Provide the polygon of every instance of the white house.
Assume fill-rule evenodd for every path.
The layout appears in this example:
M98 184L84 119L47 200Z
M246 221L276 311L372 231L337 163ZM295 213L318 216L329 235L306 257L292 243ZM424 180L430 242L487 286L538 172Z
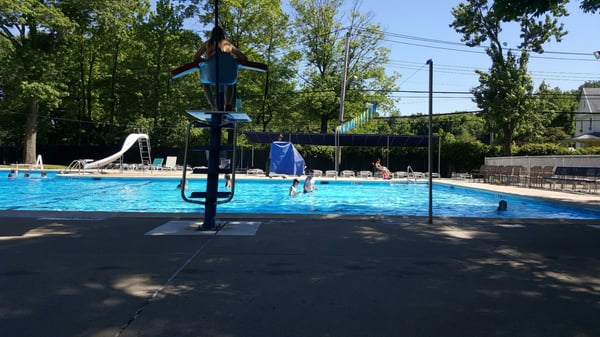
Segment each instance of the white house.
M576 127L576 132L573 140L577 141L577 148L591 146L600 146L600 88L583 88L577 113L575 117Z

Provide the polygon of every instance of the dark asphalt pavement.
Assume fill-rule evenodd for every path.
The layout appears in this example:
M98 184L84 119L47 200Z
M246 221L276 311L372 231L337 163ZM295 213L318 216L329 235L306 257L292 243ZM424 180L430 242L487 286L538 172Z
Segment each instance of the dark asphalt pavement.
M600 221L554 220L435 219L430 226L425 218L317 216L266 216L226 215L221 220L249 220L262 222L255 235L144 235L149 231L171 220L189 219L190 215L160 215L146 216L86 213L81 214L0 212L0 336L156 337L160 336L279 337L423 336L468 337L514 336L543 337L600 337Z

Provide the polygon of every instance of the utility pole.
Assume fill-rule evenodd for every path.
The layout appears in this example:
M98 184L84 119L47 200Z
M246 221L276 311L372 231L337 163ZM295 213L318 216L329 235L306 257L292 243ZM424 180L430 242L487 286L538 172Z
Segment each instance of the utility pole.
M335 128L335 157L334 161L335 163L336 177L339 172L339 167L341 159L341 148L339 142L340 131L341 132L340 128L343 123L344 113L344 106L346 87L347 76L347 72L349 53L349 43L350 41L351 27L346 34L345 53L344 60L344 64L342 74L341 83L340 102L338 124L339 127Z

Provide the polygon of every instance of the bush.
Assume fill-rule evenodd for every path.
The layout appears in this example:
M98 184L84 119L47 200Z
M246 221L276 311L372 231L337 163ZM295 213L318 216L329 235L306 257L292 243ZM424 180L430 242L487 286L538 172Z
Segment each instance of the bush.
M538 144L530 143L519 147L515 148L513 155L518 156L532 156L555 155L563 155L572 154L573 152L566 147L548 143L542 144Z
M572 154L587 155L600 155L600 146L595 146L593 147L589 147L577 149L576 151L572 151Z
M472 141L452 141L448 143L442 144L442 151L441 155L442 161L442 176L449 176L453 172L470 172L479 168L484 162L484 157L493 155L493 152L499 151L499 147L485 145L479 141L474 140Z

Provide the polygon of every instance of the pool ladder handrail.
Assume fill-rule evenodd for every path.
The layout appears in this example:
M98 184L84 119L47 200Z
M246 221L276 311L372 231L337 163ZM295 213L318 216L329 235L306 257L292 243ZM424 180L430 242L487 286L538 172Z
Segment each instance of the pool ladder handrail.
M216 191L216 204L222 204L230 202L233 198L235 193L235 185L236 181L235 174L236 161L237 127L237 122L224 121L221 125L222 128L233 130L233 138L231 147L232 157L230 162L228 168L218 168L219 174L223 173L231 175L231 186L228 191ZM189 145L191 130L194 127L206 128L209 124L204 121L190 120L188 124L184 152L184 168L182 176L183 185L187 180L187 169ZM188 197L185 192L186 188L181 188L181 196L184 201L197 204L206 205L207 191L201 192L191 192L190 196ZM221 145L221 146L220 152L226 147ZM203 172L208 173L208 169L204 169ZM204 201L199 199L205 199Z
M84 166L87 160L83 159L78 159L72 161L63 172L66 173L75 173L80 174L85 173Z
M416 175L414 171L410 165L408 165L407 168L407 181L410 181L410 177L412 172L413 180L413 181L417 182L417 178Z

